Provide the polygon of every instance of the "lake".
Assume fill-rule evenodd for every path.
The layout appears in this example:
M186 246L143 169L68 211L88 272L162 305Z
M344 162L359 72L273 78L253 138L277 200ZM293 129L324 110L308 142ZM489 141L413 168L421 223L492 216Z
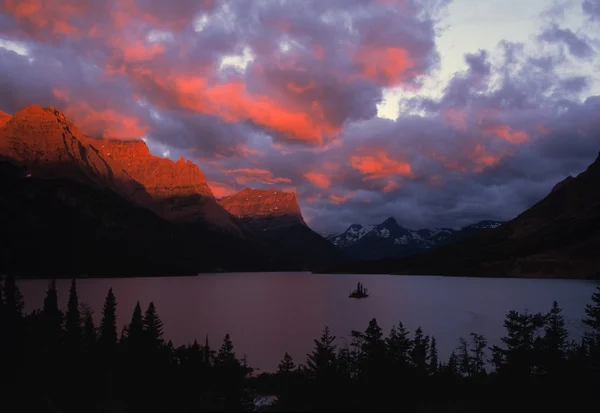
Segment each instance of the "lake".
M370 319L376 318L386 334L400 320L412 331L420 325L428 335L435 334L441 358L445 359L458 344L459 336L468 337L471 332L485 335L490 343L497 343L504 333L502 320L510 309L548 312L554 299L562 307L569 331L578 338L583 331L582 319L585 306L599 283L595 281L569 280L473 278L425 276L354 275L316 275L308 273L237 273L168 278L92 279L77 280L80 301L92 306L95 312L94 320L98 327L106 293L111 286L117 298L119 329L130 320L137 299L144 309L153 300L164 325L165 340L171 339L176 346L193 342L195 337L202 344L207 334L213 348L218 349L225 334L230 333L238 357L246 354L250 365L263 371L273 371L287 350L297 363L304 363L306 353L312 351L314 338L319 338L326 324L338 338L337 344L344 347L349 340L351 329L365 331ZM27 311L42 307L48 280L23 280L18 283L25 297ZM364 300L349 299L348 294L359 280L368 288L370 297ZM66 310L70 280L57 280L60 306Z

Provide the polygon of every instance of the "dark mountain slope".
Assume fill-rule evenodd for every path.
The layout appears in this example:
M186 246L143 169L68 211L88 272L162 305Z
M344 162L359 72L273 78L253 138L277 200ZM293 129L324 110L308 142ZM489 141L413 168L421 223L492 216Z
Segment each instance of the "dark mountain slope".
M266 256L259 249L235 248L241 241L235 238L184 229L159 217L152 212L135 205L108 189L63 178L45 179L31 177L27 170L5 161L0 161L0 228L0 271L20 276L117 276L188 275L220 268L231 270L262 268ZM232 254L236 255L236 260L231 259Z

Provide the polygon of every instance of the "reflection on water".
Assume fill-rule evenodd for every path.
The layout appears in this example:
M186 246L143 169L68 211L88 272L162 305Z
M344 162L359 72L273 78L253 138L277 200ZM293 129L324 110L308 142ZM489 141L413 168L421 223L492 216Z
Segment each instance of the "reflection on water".
M374 316L386 333L399 320L412 330L421 325L427 334L435 334L441 356L446 358L457 345L459 337L475 332L485 335L491 344L496 343L504 332L502 326L505 315L510 309L547 312L555 299L563 309L569 330L579 336L583 328L580 320L598 282L570 280L495 279L446 277L367 275L315 275L308 273L239 273L176 278L91 279L78 281L80 301L87 303L95 310L95 320L98 325L107 288L112 287L117 299L119 325L128 323L137 300L145 307L153 300L164 323L165 338L177 345L203 340L208 334L212 347L219 347L225 333L231 334L238 357L247 354L249 364L262 370L274 370L286 350L292 355L297 363L303 363L306 354L312 350L314 338L318 338L325 324L340 338L337 345L345 346L352 329L363 330ZM18 283L26 299L27 311L42 306L47 280L26 280ZM370 297L363 300L348 299L348 292L355 287L360 280L369 291ZM66 308L70 280L58 280L57 285L61 307Z

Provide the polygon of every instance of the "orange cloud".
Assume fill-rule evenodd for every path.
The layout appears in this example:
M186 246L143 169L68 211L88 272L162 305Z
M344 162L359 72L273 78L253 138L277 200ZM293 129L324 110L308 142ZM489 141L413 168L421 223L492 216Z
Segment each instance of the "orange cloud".
M401 176L412 176L412 170L411 165L407 162L402 161L389 158L387 154L382 150L377 150L371 153L363 155L352 155L350 158L350 163L353 168L364 175L368 175L363 180L368 180L400 175Z
M77 27L71 25L70 20L73 17L82 15L87 12L90 12L90 5L81 0L2 0L0 4L2 5L2 9L9 12L21 23L25 23L37 29L49 29L52 34L68 34L72 35L78 32Z
M261 182L266 184L287 183L291 183L290 179L282 177L274 177L270 171L264 169L248 168L237 168L239 169L225 170L223 172L234 175L235 181L239 184L245 184L252 181L256 181Z
M332 202L339 205L344 203L349 199L351 198L356 194L353 192L343 195L330 194L328 197Z
M238 192L233 186L227 184L214 181L209 181L208 184L213 193L216 198L220 198L231 195Z
M410 56L407 50L397 47L385 47L383 48L373 47L361 49L354 54L354 61L360 68L362 76L387 87L396 86L403 82L409 75L413 76L414 61Z
M529 136L523 131L517 130L507 125L497 125L493 126L487 126L482 129L483 133L489 134L504 140L513 144L521 144L526 142L529 140Z
M93 108L87 103L83 102L70 103L69 93L64 90L58 89L53 89L53 93L56 98L64 102L63 112L85 133L89 135L108 138L125 139L139 138L146 135L148 131L148 127L140 122L136 117L121 113L111 109L97 110Z
M249 94L243 82L237 81L213 85L209 85L203 77L176 77L172 81L176 95L176 100L179 105L188 109L200 112L219 116L229 122L233 122L248 119L259 125L276 131L289 138L316 145L322 144L324 136L331 136L337 134L341 129L339 125L331 124L324 116L321 106L317 101L313 102L310 110L306 111L283 107L281 103L267 96Z
M322 173L315 171L311 171L304 173L304 177L311 183L321 188L328 188L331 184L331 179L326 175Z
M392 180L388 180L386 184L383 189L383 191L387 193L392 192L397 189L401 187L402 186L398 183Z
M466 121L468 115L465 113L455 108L447 108L442 113L442 118L444 123L449 126L455 129L460 131L465 132L468 128Z

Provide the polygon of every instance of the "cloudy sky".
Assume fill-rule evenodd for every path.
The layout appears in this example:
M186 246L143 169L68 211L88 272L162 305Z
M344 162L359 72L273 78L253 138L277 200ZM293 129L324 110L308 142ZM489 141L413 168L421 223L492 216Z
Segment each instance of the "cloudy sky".
M128 139L144 138L155 155L190 158L204 170L217 197L248 187L296 190L309 225L323 233L342 231L351 223L375 224L392 215L406 227L461 226L483 219L511 219L543 197L559 180L582 171L599 155L600 139L600 0L485 0L203 0L0 0L0 110L11 113L29 104L58 106L89 135Z

